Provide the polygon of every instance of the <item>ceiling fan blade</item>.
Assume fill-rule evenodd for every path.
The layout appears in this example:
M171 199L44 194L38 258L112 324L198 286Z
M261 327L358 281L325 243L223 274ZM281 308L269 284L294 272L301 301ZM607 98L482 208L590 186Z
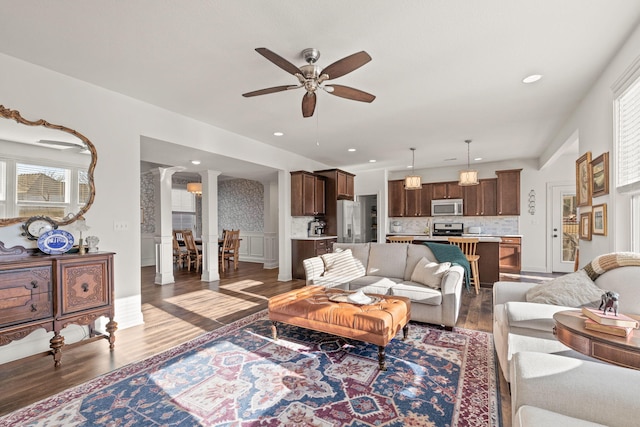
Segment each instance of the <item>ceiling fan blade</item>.
M303 95L302 104L302 109L303 117L309 117L313 116L316 104L316 96L315 92L308 92Z
M256 48L255 50L267 59L282 69L291 74L294 75L301 73L300 69L288 61L277 54L266 48Z
M283 91L290 89L295 89L300 87L302 86L298 86L287 85L283 86L280 86L268 88L263 89L250 92L244 94L241 96L248 97L257 96L267 94Z
M373 95L363 91L353 88L347 86L337 85L325 85L325 89L327 92L333 95L344 98L369 103L373 101L376 97ZM334 90L326 90L326 89L331 88Z
M333 63L322 70L321 74L327 74L329 79L334 79L342 76L368 63L372 59L364 50L346 57Z

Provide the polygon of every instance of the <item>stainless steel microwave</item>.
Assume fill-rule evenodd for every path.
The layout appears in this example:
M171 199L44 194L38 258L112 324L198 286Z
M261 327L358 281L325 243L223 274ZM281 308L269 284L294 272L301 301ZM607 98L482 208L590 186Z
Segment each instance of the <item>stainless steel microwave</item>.
M463 199L437 199L431 201L431 216L463 216Z

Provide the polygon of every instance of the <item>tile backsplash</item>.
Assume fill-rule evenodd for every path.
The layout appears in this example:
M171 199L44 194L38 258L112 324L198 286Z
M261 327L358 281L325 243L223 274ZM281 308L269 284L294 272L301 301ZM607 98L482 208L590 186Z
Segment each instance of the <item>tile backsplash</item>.
M464 231L467 232L470 227L481 227L483 234L504 235L515 235L519 234L519 216L496 216L474 217L446 216L440 216L436 218L430 217L399 217L389 218L389 232L393 232L393 225L397 221L402 229L397 232L408 233L424 233L431 229L434 222L441 223L462 222L464 225Z

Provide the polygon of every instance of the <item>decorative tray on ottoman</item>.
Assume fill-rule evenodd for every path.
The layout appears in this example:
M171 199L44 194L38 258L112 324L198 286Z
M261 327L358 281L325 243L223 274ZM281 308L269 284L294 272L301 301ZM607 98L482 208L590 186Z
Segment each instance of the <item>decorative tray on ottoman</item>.
M355 304L360 305L365 305L374 304L382 301L382 298L377 296L372 296L364 294L362 291L359 291L354 293L340 293L329 296L330 301L338 302Z

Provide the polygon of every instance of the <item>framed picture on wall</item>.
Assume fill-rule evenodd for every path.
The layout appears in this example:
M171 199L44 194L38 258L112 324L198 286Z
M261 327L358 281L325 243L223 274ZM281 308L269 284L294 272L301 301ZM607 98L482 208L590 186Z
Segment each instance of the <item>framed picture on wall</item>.
M608 152L606 152L591 161L592 181L592 197L598 197L609 193L609 165Z
M580 221L579 228L580 226L579 235L580 240L592 240L591 217L591 212L580 213Z
M597 235L607 235L607 215L606 204L602 204L593 206L592 211L592 224L593 222L592 230L592 234Z
M576 199L578 207L591 205L592 193L591 164L591 151L587 152L576 161Z

